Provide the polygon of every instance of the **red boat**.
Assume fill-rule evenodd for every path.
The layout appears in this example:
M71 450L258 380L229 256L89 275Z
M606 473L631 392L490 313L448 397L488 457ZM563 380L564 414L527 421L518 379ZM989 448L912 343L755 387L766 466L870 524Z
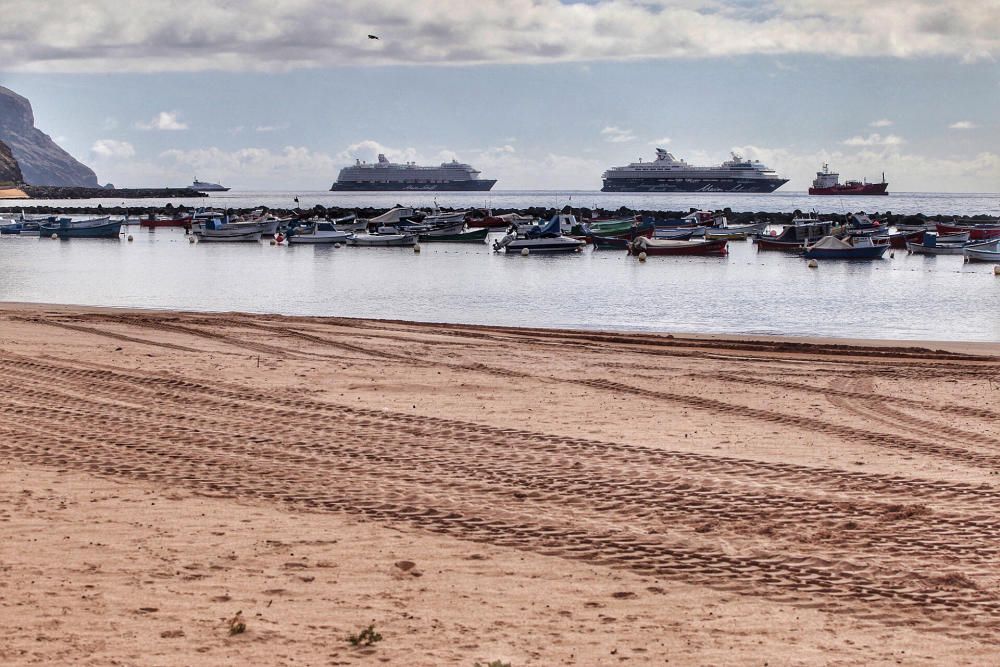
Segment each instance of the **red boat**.
M853 180L849 180L842 184L839 183L839 173L829 171L828 164L824 163L821 171L817 172L817 175L808 191L808 195L888 195L887 188L888 184L883 176L881 183L870 183Z
M908 241L919 244L923 242L925 230L917 230L919 231L902 232L888 235L889 243L892 248L906 249Z
M969 232L969 236L970 240L990 240L1000 238L1000 224L971 224L965 225L937 223L936 228L938 233L943 235Z
M636 255L643 253L650 255L674 255L678 256L691 255L701 255L724 256L728 254L727 241L723 239L715 240L689 240L685 241L661 239L652 239L645 237L639 237L633 241L629 247L629 254Z
M513 213L508 214L494 215L489 212L486 216L479 218L467 218L466 222L469 227L486 228L498 228L505 229L513 225L521 225L529 223L535 220L532 216L523 216Z
M140 227L152 228L167 227L181 227L189 229L192 223L192 216L175 217L157 216L152 214L140 220Z

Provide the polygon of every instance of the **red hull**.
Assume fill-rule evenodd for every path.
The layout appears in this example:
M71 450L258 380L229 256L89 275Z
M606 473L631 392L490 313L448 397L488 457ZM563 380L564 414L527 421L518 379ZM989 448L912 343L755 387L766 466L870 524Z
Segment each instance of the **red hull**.
M823 188L810 187L808 191L808 195L887 195L887 183L866 183L862 184L844 184Z
M961 233L968 231L970 240L988 240L1000 238L1000 225L996 226L985 226L981 227L971 226L950 225L941 223L937 223L936 228L938 233L943 235Z

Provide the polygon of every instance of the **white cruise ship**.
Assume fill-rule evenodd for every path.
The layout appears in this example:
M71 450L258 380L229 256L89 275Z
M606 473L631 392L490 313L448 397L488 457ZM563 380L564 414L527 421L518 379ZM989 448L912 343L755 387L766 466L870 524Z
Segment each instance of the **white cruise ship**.
M368 163L357 160L355 165L343 168L340 173L336 182L331 186L331 191L407 191L411 190L434 191L489 191L497 181L479 178L480 172L469 165L452 160L439 166L419 166L414 163L392 163L382 154L378 154L378 163Z
M189 189L199 192L225 192L231 189L216 183L205 182L199 181L196 177Z
M656 160L649 162L641 161L620 167L614 167L603 173L603 192L733 192L766 193L772 192L788 181L758 161L745 160L734 152L731 159L718 166L706 167L692 166L663 149L656 148Z

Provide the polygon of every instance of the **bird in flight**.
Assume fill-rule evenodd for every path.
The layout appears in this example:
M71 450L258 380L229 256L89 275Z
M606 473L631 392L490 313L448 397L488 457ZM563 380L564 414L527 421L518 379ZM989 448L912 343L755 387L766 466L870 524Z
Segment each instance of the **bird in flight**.
M369 34L368 33L367 38L373 40L379 40L379 37L375 35Z

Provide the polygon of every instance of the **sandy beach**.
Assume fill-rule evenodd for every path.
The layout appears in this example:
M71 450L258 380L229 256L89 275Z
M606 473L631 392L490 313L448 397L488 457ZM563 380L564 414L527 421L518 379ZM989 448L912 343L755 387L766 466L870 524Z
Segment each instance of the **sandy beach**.
M0 663L106 665L484 665L496 660L513 665L766 665L997 664L1000 621L1000 345L603 333L225 313L219 315L0 303ZM347 637L371 625L383 638L370 646L352 646ZM230 635L228 621L241 611L246 631Z

